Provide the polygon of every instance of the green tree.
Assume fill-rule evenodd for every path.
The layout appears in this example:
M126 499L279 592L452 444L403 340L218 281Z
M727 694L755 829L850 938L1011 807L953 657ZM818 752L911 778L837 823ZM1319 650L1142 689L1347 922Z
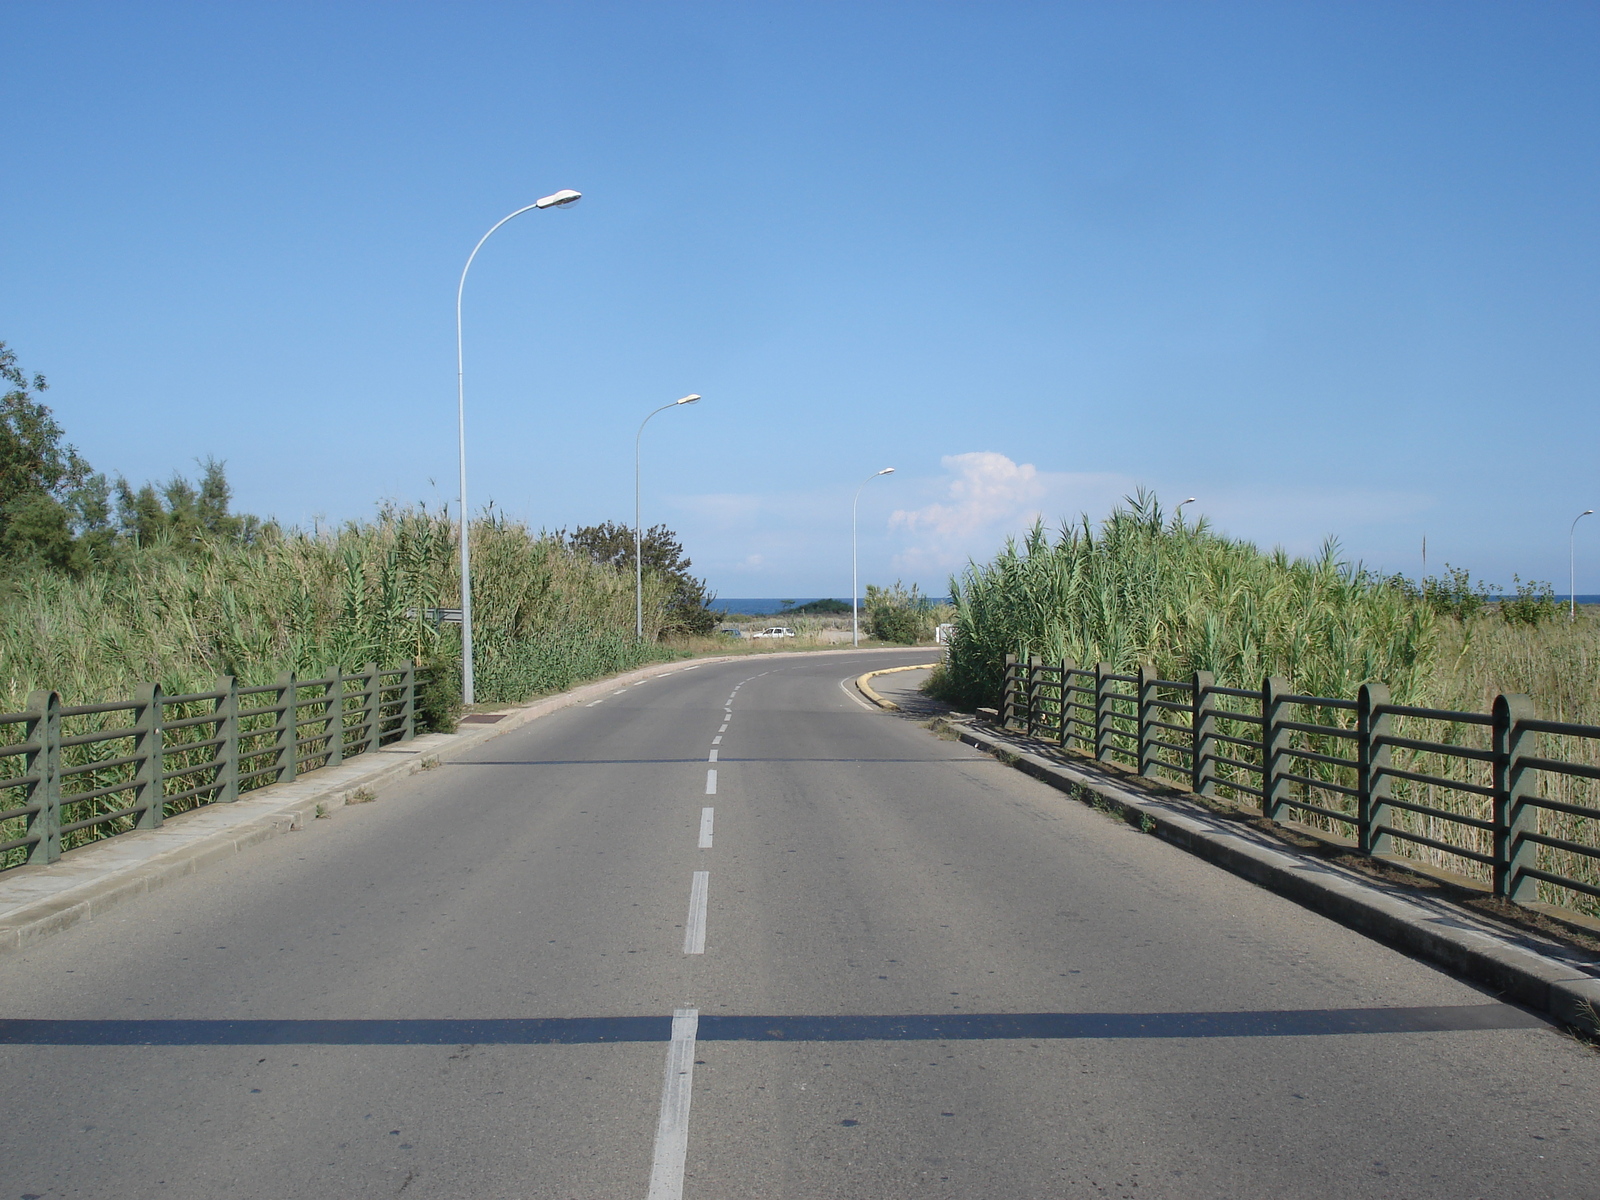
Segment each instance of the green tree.
M684 555L683 548L676 535L662 524L643 531L640 541L643 572L663 578L669 585L671 600L661 632L709 634L723 615L710 608L715 599L704 581L691 575L692 561ZM586 553L597 562L607 564L631 576L634 571L634 537L632 527L614 522L605 522L566 533L562 531L557 535L573 548Z
M207 539L250 545L269 533L269 526L253 515L230 512L232 489L226 478L224 462L210 457L197 463L203 470L198 484L177 473L163 484L146 483L136 490L120 476L116 485L116 513L121 535L139 546L152 546L165 541L180 549L191 549Z
M0 341L0 378L9 389L0 397L0 557L13 561L34 560L65 569L84 565L78 534L105 525L103 477L95 476L75 448L63 441L63 431L38 395L49 388L43 374L30 376L18 365L16 353Z

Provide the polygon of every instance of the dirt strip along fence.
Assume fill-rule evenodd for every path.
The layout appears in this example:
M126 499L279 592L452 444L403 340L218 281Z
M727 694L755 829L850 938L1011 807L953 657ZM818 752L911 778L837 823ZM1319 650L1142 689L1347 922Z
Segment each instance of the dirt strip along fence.
M1366 683L1354 700L1295 694L1285 678L1268 677L1259 690L1219 686L1210 672L1196 672L1187 680L1160 679L1151 667L1120 675L1106 662L1091 668L1007 655L1001 725L1209 797L1254 807L1273 822L1289 821L1342 837L1363 853L1413 859L1486 884L1495 895L1524 904L1546 903L1595 915L1600 908L1600 727L1540 720L1527 695L1498 695L1489 714L1395 705L1385 685Z
M64 852L117 834L159 828L167 817L202 806L235 801L242 793L326 767L415 735L416 671L410 662L389 670L369 663L364 670L305 681L285 672L273 684L240 688L232 677L221 677L213 691L165 696L158 684L142 684L132 700L63 707L56 691L34 691L24 712L0 714L0 869L55 862Z

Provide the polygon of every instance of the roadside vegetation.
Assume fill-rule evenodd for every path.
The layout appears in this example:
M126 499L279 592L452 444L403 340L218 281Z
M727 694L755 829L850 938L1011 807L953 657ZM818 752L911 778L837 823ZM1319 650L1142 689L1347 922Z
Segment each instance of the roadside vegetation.
M424 667L426 711L446 725L459 701L460 626L431 619L460 604L455 524L447 514L418 507L386 507L373 518L311 533L234 512L223 463L207 459L194 481L181 475L138 487L90 470L41 400L47 381L22 371L13 352L0 347L0 528L0 711L17 711L34 688L57 689L69 705L122 697L147 680L173 692L204 690L221 674L259 685L287 669L309 677L370 662L389 667L411 658ZM476 678L482 702L512 702L679 653L660 639L709 632L716 622L709 595L671 531L657 526L644 537L644 641L635 638L632 529L612 522L549 535L492 514L472 522Z
M951 583L955 632L945 660L928 690L959 707L995 706L1000 698L1006 654L1071 660L1084 667L1107 661L1120 674L1150 663L1164 678L1184 680L1195 670L1213 671L1223 686L1258 689L1265 675L1285 675L1300 694L1350 699L1365 681L1385 682L1399 704L1461 712L1487 712L1499 693L1526 693L1543 719L1600 726L1600 616L1581 608L1572 622L1547 583L1516 580L1506 595L1458 568L1421 582L1381 576L1343 560L1331 541L1315 558L1294 558L1217 534L1207 525L1165 515L1153 495L1131 497L1096 527L1086 518L1050 537L1041 525L984 564L972 564ZM1396 797L1481 820L1487 816L1486 800L1461 791L1400 782ZM1488 783L1486 764L1397 751L1397 766L1479 784ZM1482 743L1482 728L1403 717L1403 736L1467 745ZM1550 800L1599 807L1600 794L1588 780L1543 774L1541 784ZM1488 833L1457 825L1429 829L1427 819L1399 812L1400 825L1484 853ZM1546 868L1600 885L1600 864L1582 854L1542 849ZM1585 817L1546 812L1540 826L1547 835L1592 845L1597 835ZM1397 844L1398 851L1473 878L1486 870L1468 858L1431 848ZM1547 755L1600 767L1600 743L1543 736ZM1591 911L1598 906L1588 897L1541 884L1543 899ZM1337 807L1344 801L1330 789L1314 800ZM1314 719L1340 724L1345 717L1329 709ZM1341 768L1327 767L1317 777L1337 782ZM1338 832L1348 829L1322 818L1307 818ZM1341 754L1342 746L1310 747Z

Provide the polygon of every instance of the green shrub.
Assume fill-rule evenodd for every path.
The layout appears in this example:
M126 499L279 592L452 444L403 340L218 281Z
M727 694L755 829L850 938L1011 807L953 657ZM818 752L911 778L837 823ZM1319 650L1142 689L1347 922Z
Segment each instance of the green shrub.
M931 608L926 597L922 596L916 583L908 589L898 580L890 587L867 586L865 600L869 633L877 639L903 645L912 645L931 638L933 626Z
M1553 587L1550 583L1541 581L1529 581L1525 583L1515 574L1513 580L1515 596L1501 599L1498 606L1501 617L1508 624L1521 624L1535 627L1555 617L1557 609Z
M461 673L460 661L458 657L447 659L434 659L418 667L416 673L416 728L418 733L431 732L450 733L455 731L462 706Z

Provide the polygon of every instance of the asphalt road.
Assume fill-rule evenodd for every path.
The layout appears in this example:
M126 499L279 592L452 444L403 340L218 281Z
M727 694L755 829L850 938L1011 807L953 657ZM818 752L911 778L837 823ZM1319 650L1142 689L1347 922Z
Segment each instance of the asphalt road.
M530 724L384 794L0 963L0 1198L428 1197L693 1200L942 1197L1583 1197L1600 1195L1600 1056L1524 1013L1192 858L904 718L866 709L841 683L871 665L925 660L926 654L757 659L680 671Z

